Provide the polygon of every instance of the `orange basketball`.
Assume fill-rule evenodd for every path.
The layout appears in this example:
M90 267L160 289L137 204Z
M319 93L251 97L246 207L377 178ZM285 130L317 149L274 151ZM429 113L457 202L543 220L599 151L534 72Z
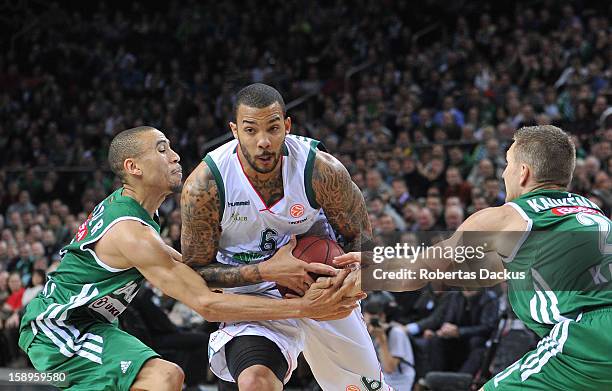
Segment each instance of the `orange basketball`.
M326 237L316 236L303 236L305 237L298 238L296 246L293 251L293 255L297 258L309 263L316 262L334 266L333 259L337 256L344 254L344 252L340 246L334 241ZM281 294L284 295L287 293L296 293L291 290L282 286L277 286ZM315 280L319 276L314 275L312 276Z

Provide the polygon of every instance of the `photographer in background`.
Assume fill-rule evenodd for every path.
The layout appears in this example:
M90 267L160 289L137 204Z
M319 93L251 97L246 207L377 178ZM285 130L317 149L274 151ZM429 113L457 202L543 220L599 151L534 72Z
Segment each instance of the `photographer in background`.
M370 336L373 340L377 355L381 364L386 382L397 391L412 390L413 384L415 379L414 358L411 342L401 326L392 326L386 323L387 318L386 307L381 300L370 300L364 307L364 316Z

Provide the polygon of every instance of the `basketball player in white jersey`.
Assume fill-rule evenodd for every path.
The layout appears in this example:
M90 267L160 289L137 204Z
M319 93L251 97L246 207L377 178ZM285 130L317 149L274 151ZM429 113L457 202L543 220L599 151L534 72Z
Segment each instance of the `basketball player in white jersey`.
M316 228L333 238L333 228L346 239L345 250L372 248L372 232L363 197L343 165L332 156L317 149L318 141L304 137L290 135L291 119L286 117L283 97L273 88L263 84L253 84L242 89L237 95L235 106L236 121L229 124L235 139L209 153L186 181L181 198L183 261L196 268L211 287L222 287L227 291L281 298L275 284L288 287L301 294L314 282L307 272L329 273L324 264L308 264L291 256L272 264L264 261L272 256L277 249L289 242L292 235L304 234ZM318 383L325 391L348 390L391 390L384 382L377 357L360 312L357 308L349 317L340 320L320 322L309 319L255 322L224 323L210 338L209 351L211 369L222 380L237 384L240 391L263 390L281 390L297 364L297 357L302 350Z

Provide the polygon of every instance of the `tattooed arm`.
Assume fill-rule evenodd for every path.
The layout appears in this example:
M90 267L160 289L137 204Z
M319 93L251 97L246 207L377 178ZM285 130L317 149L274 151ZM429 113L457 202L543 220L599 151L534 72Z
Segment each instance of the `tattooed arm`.
M218 250L221 231L220 224L220 207L218 190L215 180L206 163L202 162L186 180L181 197L182 223L182 234L181 245L183 253L183 262L198 269L199 273L211 287L224 288L249 285L266 281L272 281L289 288L296 292L303 294L314 281L308 272L324 275L335 275L335 270L328 265L318 264L309 264L292 256L291 251L284 255L274 256L267 261L252 265L236 266L224 265L213 261Z
M259 269L259 265L250 265L239 267L220 264L214 261L218 250L221 231L220 222L220 204L218 190L215 180L206 162L201 162L199 166L191 173L184 185L181 197L182 230L181 243L183 262L192 267L197 269L200 274L207 282L210 287L220 288L247 285L261 282L262 278Z
M321 206L333 228L346 238L347 242L343 249L347 252L352 251L369 251L373 249L372 230L363 196L357 185L353 183L347 170L338 160L329 154L319 151L316 156L313 170L312 183L317 203Z

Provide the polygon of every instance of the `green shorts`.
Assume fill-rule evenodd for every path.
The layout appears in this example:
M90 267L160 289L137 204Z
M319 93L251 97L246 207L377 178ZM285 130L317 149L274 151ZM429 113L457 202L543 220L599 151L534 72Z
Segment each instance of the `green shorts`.
M487 382L484 387L485 391L551 390L586 391L612 390L612 336L610 332L612 328L612 308L608 307L585 313L577 321L567 320L555 325L551 332L538 343L536 350L527 353L522 358Z
M80 343L81 347L75 355L74 350L66 347L66 338L62 339L62 333L56 330L51 333L52 339L48 336L51 328L47 328L46 333L39 330L29 346L25 347L20 345L26 352L35 368L41 372L61 372L66 373L66 381L57 385L62 389L90 391L101 390L123 390L128 391L145 362L151 358L160 357L157 353L133 336L108 323L96 322L86 329L86 333L82 333ZM32 333L32 329L28 327L22 330L22 334ZM64 354L60 351L61 345L65 346L61 349L71 357Z

